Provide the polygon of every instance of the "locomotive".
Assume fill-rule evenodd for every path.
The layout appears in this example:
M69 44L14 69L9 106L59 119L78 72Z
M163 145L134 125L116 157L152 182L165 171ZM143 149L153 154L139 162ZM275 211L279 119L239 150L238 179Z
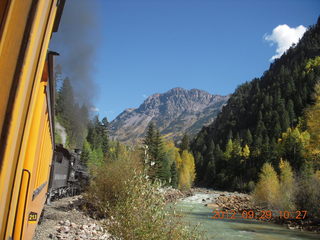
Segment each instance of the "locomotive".
M69 196L73 196L83 191L89 180L89 176L85 165L81 163L80 158L81 150L75 148L74 152L69 151L61 145L56 145L52 162L51 167L47 197L47 202L49 205L51 201L62 197Z

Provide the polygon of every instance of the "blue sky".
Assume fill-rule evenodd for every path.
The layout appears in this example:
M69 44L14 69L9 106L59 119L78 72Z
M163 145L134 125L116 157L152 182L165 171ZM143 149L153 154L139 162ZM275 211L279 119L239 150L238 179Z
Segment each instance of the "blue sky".
M94 92L87 96L98 110L100 117L107 116L110 121L126 108L137 107L142 103L146 96L156 93L162 93L174 87L182 87L188 89L196 88L223 95L232 93L237 86L244 82L260 76L269 67L271 58L276 55L276 48L290 40L278 38L282 32L292 30L295 35L295 28L301 25L308 27L316 22L320 12L320 1L316 0L271 0L266 1L252 0L237 1L191 0L80 0L84 4L79 4L79 0L68 0L66 6L59 31L53 39L51 48L60 52L61 56L57 61L61 63L63 74L80 80L84 74L86 79L90 79L91 86L86 85L84 89ZM69 67L82 58L88 61L80 65ZM78 37L73 40L63 38L72 33ZM271 33L279 24L278 32ZM80 67L84 71L74 74ZM76 49L73 53L67 52L72 48ZM86 45L88 50L81 47L82 43ZM81 80L74 81L81 85Z

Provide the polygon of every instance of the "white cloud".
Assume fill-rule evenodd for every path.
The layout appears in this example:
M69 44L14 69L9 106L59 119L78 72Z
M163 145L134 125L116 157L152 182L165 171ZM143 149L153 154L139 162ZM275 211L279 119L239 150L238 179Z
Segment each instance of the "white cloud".
M142 95L143 98L147 98L148 96L145 94Z
M91 106L90 111L95 112L99 112L100 110L100 109L96 107L92 107Z
M279 25L275 28L273 30L271 35L265 34L264 38L265 40L271 42L271 47L273 44L277 44L276 55L275 55L269 60L271 61L275 59L280 57L287 49L289 49L292 44L297 44L299 40L303 35L307 29L307 28L302 25L299 26L295 28L291 28L287 25L285 24L283 25Z

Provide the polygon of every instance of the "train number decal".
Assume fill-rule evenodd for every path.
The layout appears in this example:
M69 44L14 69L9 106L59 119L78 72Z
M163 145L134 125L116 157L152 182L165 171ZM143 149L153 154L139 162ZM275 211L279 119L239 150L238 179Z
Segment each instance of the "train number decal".
M28 221L32 223L36 223L38 214L35 212L30 212L28 217Z

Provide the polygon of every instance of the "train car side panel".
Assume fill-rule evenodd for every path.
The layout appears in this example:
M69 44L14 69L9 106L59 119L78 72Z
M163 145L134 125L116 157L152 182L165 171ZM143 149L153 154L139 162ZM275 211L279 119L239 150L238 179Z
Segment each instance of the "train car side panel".
M57 0L11 0L1 37L0 48L0 73L1 83L4 83L3 91L9 93L1 98L4 106L0 113L3 120L0 124L1 129L1 144L0 155L1 161L0 184L1 193L0 204L0 239L31 239L37 221L28 221L27 216L36 216L32 212L40 215L45 199L49 169L53 151L53 131L52 114L49 118L47 103L48 83L41 80L44 66L57 8Z
M37 71L35 78L35 82L40 86L35 88L34 96L31 100L31 106L35 108L29 113L32 118L32 122L30 122L29 135L25 137L26 147L26 154L23 168L27 170L31 173L30 180L23 181L22 183L26 189L26 192L21 192L18 205L18 216L15 221L14 238L22 237L22 239L31 239L43 207L46 195L47 183L42 179L47 179L47 168L38 172L37 171L38 166L42 164L45 160L41 154L41 145L50 145L47 162L52 160L53 144L47 144L52 138L46 138L53 132L50 128L51 124L46 124L50 121L48 117L47 98L46 94L47 92L46 88L49 87L47 79L47 72L42 68ZM43 36L42 43L42 49L39 60L39 66L47 66L43 64L47 55L46 50L48 46L56 12L55 1L40 1L35 22L35 31L39 34ZM42 181L38 187L36 180L40 177ZM44 109L40 110L43 105ZM41 131L45 131L44 135ZM38 29L44 29L41 31Z
M17 197L17 193L13 196L12 188L15 175L20 179L22 172L22 162L18 163L19 146L27 111L28 103L27 99L32 87L31 81L24 81L18 91L15 89L19 82L19 77L14 77L16 71L19 66L19 56L23 55L25 51L25 47L22 40L30 34L27 30L27 19L32 17L31 8L32 4L32 0L21 1L13 0L8 7L6 17L2 20L0 50L0 75L1 79L0 98L3 106L0 111L1 117L1 135L0 164L1 162L0 183L1 194L0 203L0 239L5 239L6 226L13 223L7 223L10 201L16 201Z

